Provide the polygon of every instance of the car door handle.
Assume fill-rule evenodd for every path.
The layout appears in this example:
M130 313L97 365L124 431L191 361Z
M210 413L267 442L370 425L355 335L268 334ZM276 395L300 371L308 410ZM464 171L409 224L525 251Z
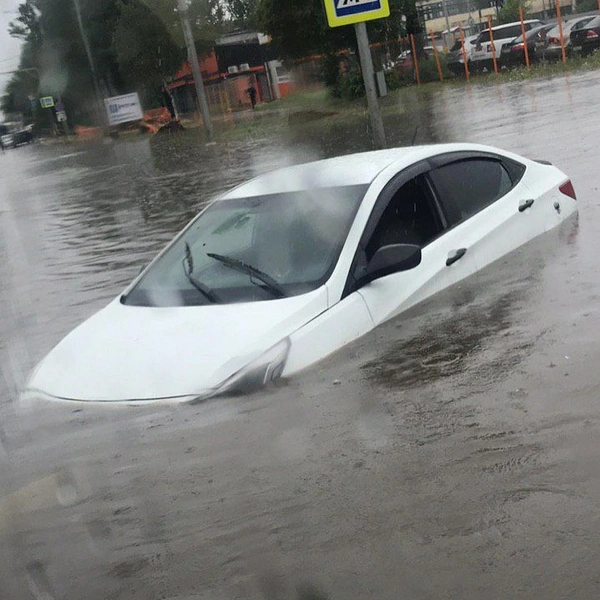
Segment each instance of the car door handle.
M459 248L461 249L457 249L450 252L446 261L446 266L450 266L454 263L459 260L466 254L467 250L466 248Z
M522 200L519 205L519 212L523 212L534 204L534 199L529 199L527 200Z

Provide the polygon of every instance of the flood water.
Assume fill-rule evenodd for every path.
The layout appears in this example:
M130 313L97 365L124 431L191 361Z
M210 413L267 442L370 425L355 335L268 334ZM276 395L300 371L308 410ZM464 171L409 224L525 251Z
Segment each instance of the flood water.
M177 137L135 138L88 147L82 144L22 147L0 157L0 600L99 600L352 599L529 599L595 598L600 592L596 557L600 551L600 376L600 284L597 273L600 238L597 141L600 133L597 105L600 73L545 80L414 92L397 111L388 110L386 125L391 144L461 141L487 143L531 157L548 159L571 176L578 195L580 221L538 240L461 285L417 307L283 385L245 398L223 399L196 406L125 408L55 406L28 412L15 400L31 368L72 328L111 300L212 196L255 175L282 166L371 148L364 120L293 127L281 136L207 145L194 130Z

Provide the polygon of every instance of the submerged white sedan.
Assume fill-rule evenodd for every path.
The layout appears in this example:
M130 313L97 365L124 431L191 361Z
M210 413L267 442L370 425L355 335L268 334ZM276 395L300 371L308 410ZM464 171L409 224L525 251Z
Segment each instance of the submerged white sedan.
M299 372L418 302L463 279L562 222L578 210L570 179L556 167L489 147L469 144L449 144L395 149L344 156L275 171L245 183L208 205L154 260L117 299L75 329L44 358L30 378L26 392L53 399L95 402L193 401L264 384Z

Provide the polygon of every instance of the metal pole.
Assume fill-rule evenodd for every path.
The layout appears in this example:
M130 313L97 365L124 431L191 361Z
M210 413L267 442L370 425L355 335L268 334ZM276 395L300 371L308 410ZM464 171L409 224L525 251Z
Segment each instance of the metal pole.
M444 16L445 17L446 29L446 37L444 41L445 43L446 48L449 49L451 45L448 43L450 39L451 32L446 2L446 0L442 0L442 4Z
M384 127L381 113L375 88L375 78L373 65L366 26L365 22L360 22L355 24L355 30L357 41L361 67L366 94L370 122L374 141L376 148L381 149L386 148L386 143Z
M188 54L188 61L191 65L197 99L202 116L205 129L209 138L212 137L213 129L201 73L199 67L198 57L192 32L188 17L188 11L187 0L178 0L178 11L180 16L183 32Z
M106 124L106 117L103 102L103 96L101 92L97 72L88 38L84 27L81 13L81 9L79 0L73 0L76 15L79 29L82 40L87 57L92 77L95 94L96 95L98 116L102 124Z

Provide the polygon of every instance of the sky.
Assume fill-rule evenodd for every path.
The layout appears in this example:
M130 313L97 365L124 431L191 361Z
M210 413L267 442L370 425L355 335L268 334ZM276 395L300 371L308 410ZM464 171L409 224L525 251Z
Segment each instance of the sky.
M12 70L18 67L20 48L21 42L9 35L7 30L9 22L17 16L17 8L20 3L20 0L0 0L0 73ZM4 93L5 87L11 75L0 75L0 93Z

